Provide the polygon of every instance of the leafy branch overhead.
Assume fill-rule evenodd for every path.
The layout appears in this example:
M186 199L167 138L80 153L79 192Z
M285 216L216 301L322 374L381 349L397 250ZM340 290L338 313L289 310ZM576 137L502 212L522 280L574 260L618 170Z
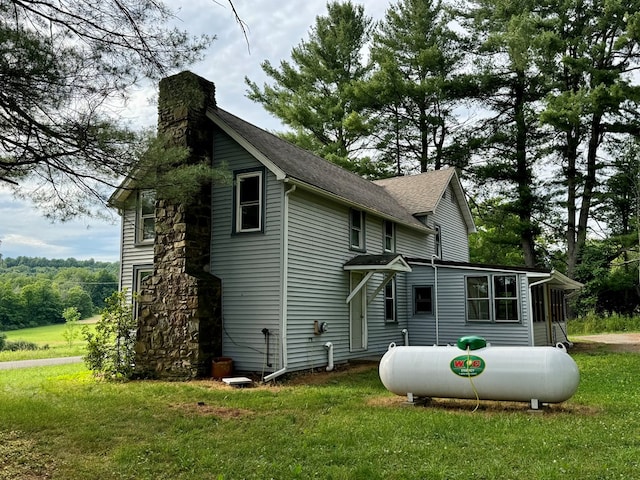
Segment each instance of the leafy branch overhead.
M205 35L196 36L169 26L175 15L164 3L154 0L108 0L96 2L85 0L46 2L30 0L7 0L0 3L0 184L12 185L18 193L27 194L47 208L47 212L62 218L78 213L89 213L92 207L86 203L86 195L104 200L107 194L131 169L140 148L140 136L118 118L117 109L126 102L130 87L146 79L156 80L200 59L215 37Z

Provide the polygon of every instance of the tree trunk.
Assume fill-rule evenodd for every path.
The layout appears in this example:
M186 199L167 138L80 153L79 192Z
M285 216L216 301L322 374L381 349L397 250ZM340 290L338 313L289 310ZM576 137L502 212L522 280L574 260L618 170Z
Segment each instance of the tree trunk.
M581 201L576 232L576 240L571 261L574 269L569 273L573 274L580 258L581 252L586 242L588 227L588 222L596 183L597 163L597 152L601 142L602 132L602 116L599 112L592 116L590 130L590 134L587 155L587 164L586 173L583 179L584 184Z
M565 157L567 164L565 175L567 190L567 228L566 232L567 252L567 273L570 278L574 278L577 261L577 248L576 244L577 234L576 218L577 210L576 204L578 183L576 163L577 162L579 139L579 126L566 132L566 144Z
M518 196L517 201L517 212L521 226L520 241L526 266L532 268L537 265L537 259L535 251L535 234L532 221L535 200L533 192L533 176L528 164L527 153L527 139L528 129L525 116L525 86L526 80L524 71L520 70L517 74L517 78L514 87L514 106L516 130L516 180Z
M420 152L420 169L421 173L427 172L428 168L428 147L429 141L426 110L425 105L419 106L420 112L419 124L421 145Z

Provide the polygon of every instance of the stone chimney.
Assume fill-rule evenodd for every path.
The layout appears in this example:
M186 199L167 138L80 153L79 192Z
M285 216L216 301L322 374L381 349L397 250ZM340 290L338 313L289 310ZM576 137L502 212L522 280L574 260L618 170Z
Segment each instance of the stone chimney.
M157 192L155 215L154 273L144 281L139 302L135 374L140 377L183 380L210 375L212 358L222 354L221 281L209 273L212 211L211 204L211 184L202 187L201 191L186 203L164 198ZM170 145L184 146L190 149L189 163L212 161L213 139L212 123L206 118L206 109L215 107L214 84L190 72L184 72L160 81L158 108L158 134L165 137Z

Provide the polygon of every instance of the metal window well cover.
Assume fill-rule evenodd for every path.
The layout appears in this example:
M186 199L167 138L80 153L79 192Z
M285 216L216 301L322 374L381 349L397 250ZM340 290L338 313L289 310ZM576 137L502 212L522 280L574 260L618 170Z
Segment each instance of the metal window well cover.
M241 387L246 386L252 384L252 380L250 378L244 377L230 377L228 378L223 378L222 381L228 385L237 387Z

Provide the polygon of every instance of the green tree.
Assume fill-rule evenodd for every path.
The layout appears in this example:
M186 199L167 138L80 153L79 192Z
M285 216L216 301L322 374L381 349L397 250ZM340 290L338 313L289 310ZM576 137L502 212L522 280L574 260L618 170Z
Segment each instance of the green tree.
M600 241L590 240L585 244L580 262L577 266L575 272L576 279L585 284L573 300L576 313L584 315L590 312L603 313L617 313L625 315L633 315L640 304L640 298L637 286L638 271L636 263L631 269L625 259L624 252L628 251L629 245L622 236Z
M94 314L94 306L90 295L80 286L76 285L67 290L61 297L63 309L73 308L78 312L81 318L87 318Z
M78 321L80 320L81 316L80 312L74 307L67 307L63 312L63 317L65 320L65 328L62 334L63 338L68 342L68 346L71 347L74 341L77 337L79 332L77 331Z
M377 68L369 85L379 111L378 127L375 131L384 160L396 165L396 174L402 174L403 166L412 171L418 164L420 172L424 172L431 168L439 169L447 162L446 149L455 121L452 113L457 95L457 81L455 73L461 67L462 55L459 36L449 27L451 19L440 0L400 0L386 11L385 17L373 35L372 56Z
M103 375L110 379L128 379L133 372L135 332L136 324L132 312L132 308L125 291L113 293L106 301L106 306L102 313L102 317L95 326L95 332L91 332L87 329L83 329L83 335L87 343L87 353L84 359L87 366L95 375Z
M61 299L59 294L54 287L51 281L46 279L39 279L36 281L26 285L22 288L20 293L23 306L23 316L26 326L35 326L52 324L61 322L63 309Z
M213 37L194 37L185 32L167 26L175 14L160 0L107 0L96 2L38 2L31 0L7 0L0 3L0 149L0 182L11 184L23 193L32 188L31 197L51 214L62 217L91 210L86 197L102 200L105 186L110 188L122 177L130 173L136 160L138 138L112 114L114 102L127 97L128 89L145 77L156 79L199 59Z
M472 204L472 212L477 228L477 232L469 236L470 262L497 265L507 265L520 266L524 264L523 254L520 243L519 227L519 218L512 213L508 213L508 209L504 208L504 200L495 197L480 204Z
M612 158L612 163L609 168L612 172L605 184L605 188L598 196L597 206L594 210L594 217L605 222L610 232L614 235L628 235L634 231L634 227L638 228L638 217L640 213L640 146L636 141L628 140L617 148L608 151Z
M277 68L267 60L262 63L262 69L273 81L272 85L264 84L262 88L247 78L245 80L249 88L248 96L293 129L285 138L343 166L362 173L369 173L371 165L368 161L358 161L359 154L366 145L366 140L374 127L367 112L367 103L362 92L362 84L369 76L370 66L363 61L362 54L371 32L372 20L364 14L364 7L350 2L345 3L331 2L327 4L327 16L318 16L308 38L292 49L290 62L283 60Z
M19 295L15 293L15 289L10 282L0 282L0 330L16 329L22 327L24 322L23 311L23 306Z
M574 276L586 243L589 225L603 167L604 147L607 138L624 134L640 134L638 111L640 88L635 72L640 66L640 2L636 0L609 1L595 0L558 0L552 4L556 21L555 28L550 30L548 56L555 61L550 70L555 80L555 88L547 94L541 120L554 130L556 140L553 144L563 181L557 183L559 200L565 211L567 260L567 273Z
M105 305L105 300L111 296L117 290L119 285L117 276L105 269L99 271L94 273L90 278L90 282L85 286L89 293L93 304L98 309L102 309Z
M546 72L548 31L552 23L550 17L554 12L541 0L495 2L491 0L473 0L464 15L472 40L473 70L472 77L476 87L469 94L488 112L472 134L471 144L478 160L471 169L478 191L483 197L497 195L508 200L501 204L507 216L514 215L518 222L514 227L518 233L525 266L537 267L541 261L536 252L536 239L541 231L537 218L545 212L546 200L536 175L544 155L543 144L547 134L540 127L538 118L541 101L554 85Z

